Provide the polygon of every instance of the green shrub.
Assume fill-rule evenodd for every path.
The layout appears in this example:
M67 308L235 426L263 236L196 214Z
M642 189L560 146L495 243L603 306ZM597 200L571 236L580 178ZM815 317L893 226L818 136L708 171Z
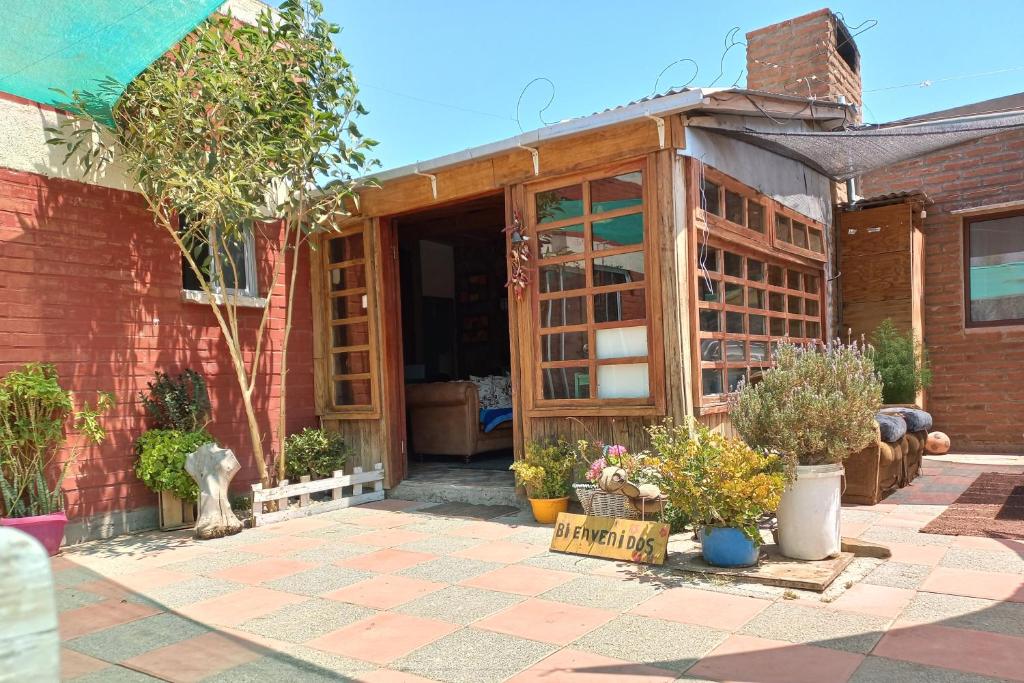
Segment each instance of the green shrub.
M839 463L872 441L876 434L874 416L881 406L881 383L870 360L855 343L846 345L837 340L825 348L781 343L774 356L774 367L766 370L758 383L744 386L732 399L731 416L734 427L750 446L793 456L803 465Z
M322 429L305 428L300 432L288 436L285 443L286 475L290 482L297 482L301 476L309 475L313 479L331 477L334 471L342 470L352 452L339 433Z
M572 475L575 459L574 447L565 440L560 439L556 441L527 443L525 457L513 463L509 468L514 472L517 483L526 488L529 497L537 499L553 499L568 496L571 486Z
M206 430L188 431L161 429L152 429L143 434L136 440L136 452L138 456L136 467L136 474L152 491L166 491L187 502L196 502L198 495L198 485L185 470L185 462L189 454L204 444L216 441Z
M917 392L931 386L932 376L927 350L911 332L904 334L900 332L891 319L886 319L875 330L867 353L873 362L883 384L882 395L884 403L906 404L915 402Z
M175 378L163 372L156 372L153 381L147 383L149 394L140 393L139 397L154 428L160 430L175 430L185 432L193 432L203 429L208 422L210 407L206 383L202 376L190 368Z

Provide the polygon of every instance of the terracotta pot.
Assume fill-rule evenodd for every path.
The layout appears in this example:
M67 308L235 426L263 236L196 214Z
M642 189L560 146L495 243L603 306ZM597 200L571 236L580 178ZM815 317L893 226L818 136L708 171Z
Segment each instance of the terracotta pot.
M538 523L545 524L554 524L560 512L566 512L568 508L569 498L565 497L550 499L541 499L529 498L534 518Z
M28 534L40 542L51 556L56 555L59 551L63 538L65 528L68 520L65 513L61 511L45 515L16 518L6 518L0 519L0 526L15 528Z

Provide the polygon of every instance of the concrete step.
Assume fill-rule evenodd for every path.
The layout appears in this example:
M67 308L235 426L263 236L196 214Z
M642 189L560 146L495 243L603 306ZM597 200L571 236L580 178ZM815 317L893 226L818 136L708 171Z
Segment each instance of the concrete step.
M524 508L527 500L516 495L515 486L484 486L428 481L418 481L413 478L404 480L397 486L388 491L388 497L398 499L440 503L451 502L485 505L508 505Z

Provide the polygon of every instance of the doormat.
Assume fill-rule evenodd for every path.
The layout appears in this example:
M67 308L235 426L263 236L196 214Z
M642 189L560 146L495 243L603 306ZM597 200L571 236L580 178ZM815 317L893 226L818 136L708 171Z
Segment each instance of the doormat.
M979 475L963 494L938 517L921 529L922 533L999 538L1024 540L1024 474L984 473Z
M520 512L520 508L504 505L486 505L452 502L448 502L419 509L417 513L433 514L448 517L457 517L487 520Z

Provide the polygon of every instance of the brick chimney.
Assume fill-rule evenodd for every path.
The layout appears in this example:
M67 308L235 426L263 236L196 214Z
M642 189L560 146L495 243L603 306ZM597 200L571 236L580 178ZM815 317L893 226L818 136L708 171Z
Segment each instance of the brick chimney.
M817 11L746 33L747 49L747 89L837 101L841 95L847 102L862 105L862 93L859 52L845 24L829 8Z

